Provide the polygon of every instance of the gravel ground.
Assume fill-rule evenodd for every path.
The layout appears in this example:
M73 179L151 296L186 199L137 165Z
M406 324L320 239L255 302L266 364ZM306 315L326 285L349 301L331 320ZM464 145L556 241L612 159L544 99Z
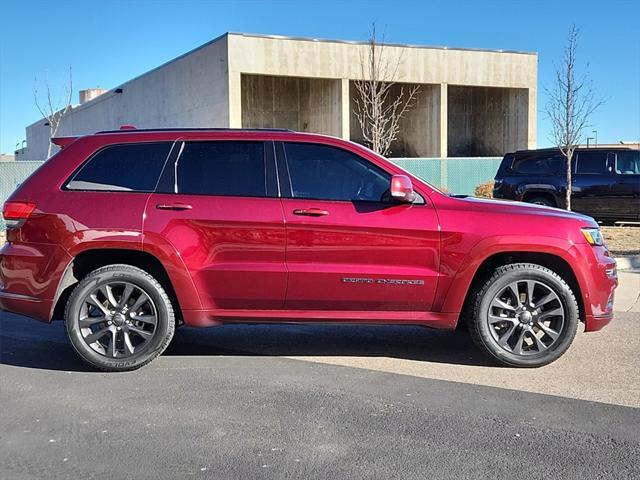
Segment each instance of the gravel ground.
M615 255L629 255L640 254L640 226L609 227L601 227L606 243L610 250Z

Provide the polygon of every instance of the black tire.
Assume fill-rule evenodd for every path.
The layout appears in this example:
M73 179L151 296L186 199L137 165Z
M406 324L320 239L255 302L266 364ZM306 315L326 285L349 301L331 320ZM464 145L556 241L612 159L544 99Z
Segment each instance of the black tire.
M159 282L145 271L131 265L115 264L96 269L80 281L70 296L65 309L65 328L67 336L75 350L82 360L100 370L112 372L130 371L141 367L152 361L166 349L172 339L175 329L175 318L172 304L165 290ZM109 288L110 297L96 297L99 301L90 300L90 295L105 291ZM87 342L102 333L91 345ZM118 288L121 288L119 301L116 296ZM145 302L135 311L138 301ZM129 296L124 292L129 288ZM119 305L113 307L113 301ZM113 352L109 349L113 344ZM111 311L106 315L105 310ZM112 315L117 309L118 313Z
M527 203L535 204L540 205L551 207L555 207L557 206L555 202L551 199L547 197L543 196L534 196L527 199L526 202Z
M546 365L556 360L566 352L575 337L579 321L579 311L576 299L570 287L558 274L547 268L536 264L519 263L505 265L496 269L492 275L478 290L472 298L472 314L468 322L469 332L478 347L501 365L513 367L538 367ZM513 291L510 286L515 284L521 298L514 301L514 305L507 304L508 309L514 309L513 318L505 318L505 322L495 322L511 312L496 305L506 305L500 294L508 295ZM534 285L533 300L543 302L545 310L540 307L527 309L527 305L535 305L535 301L529 302L527 291L529 283ZM500 342L513 339L515 334L515 340L501 346ZM547 335L543 327L556 338ZM553 314L562 311L563 317ZM524 295L525 301L520 302ZM514 293L511 298L517 298Z

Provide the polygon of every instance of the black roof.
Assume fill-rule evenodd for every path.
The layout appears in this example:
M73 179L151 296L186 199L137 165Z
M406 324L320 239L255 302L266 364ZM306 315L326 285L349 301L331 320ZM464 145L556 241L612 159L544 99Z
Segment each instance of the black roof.
M575 151L601 151L624 150L634 150L636 149L623 144L619 146L587 147L583 146L575 148ZM550 148L534 149L527 149L519 150L510 153L520 154L533 153L546 153L559 151L559 147L548 147Z

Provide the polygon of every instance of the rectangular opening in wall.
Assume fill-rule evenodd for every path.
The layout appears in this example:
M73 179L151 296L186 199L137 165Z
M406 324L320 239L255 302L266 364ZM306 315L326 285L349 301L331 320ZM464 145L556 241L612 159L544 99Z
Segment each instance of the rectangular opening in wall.
M528 90L515 88L473 87L448 85L448 157L501 156L510 151L527 148L528 128Z
M392 157L428 157L439 156L440 129L439 122L439 107L440 89L439 85L420 84L416 99L401 119L399 125L399 131L396 139L391 145L391 149L387 156ZM360 97L354 81L350 81L350 138L354 141L369 146L365 140L360 122L358 118L356 100ZM396 98L406 97L408 91L417 84L396 84L391 87L388 96L388 102L393 102Z
M318 133L337 136L341 135L341 80L327 79L316 79L243 74L241 77L242 107L242 128L285 128L297 131Z

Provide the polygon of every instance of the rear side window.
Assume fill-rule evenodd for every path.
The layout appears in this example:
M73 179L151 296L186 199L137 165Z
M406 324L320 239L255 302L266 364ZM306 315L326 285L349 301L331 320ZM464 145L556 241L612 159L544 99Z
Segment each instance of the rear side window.
M543 175L552 175L557 173L563 171L563 167L564 157L560 154L547 157L535 156L537 157L523 157L515 159L511 168L512 171L520 174Z
M324 200L355 201L369 201L378 202L385 201L390 184L390 175L369 162L352 153L336 148L328 146L299 143L286 143L285 148L287 161L294 198L302 198Z
M603 151L592 152L579 152L577 158L576 174L603 174L606 170L606 165L607 153Z
M66 188L72 190L127 191L150 192L154 190L159 177L171 147L171 142L145 143L114 145L106 147L94 154L81 168L67 185Z
M187 142L176 164L177 193L228 196L267 197L266 174L266 164L264 156L264 142L236 142L215 141L211 142Z

